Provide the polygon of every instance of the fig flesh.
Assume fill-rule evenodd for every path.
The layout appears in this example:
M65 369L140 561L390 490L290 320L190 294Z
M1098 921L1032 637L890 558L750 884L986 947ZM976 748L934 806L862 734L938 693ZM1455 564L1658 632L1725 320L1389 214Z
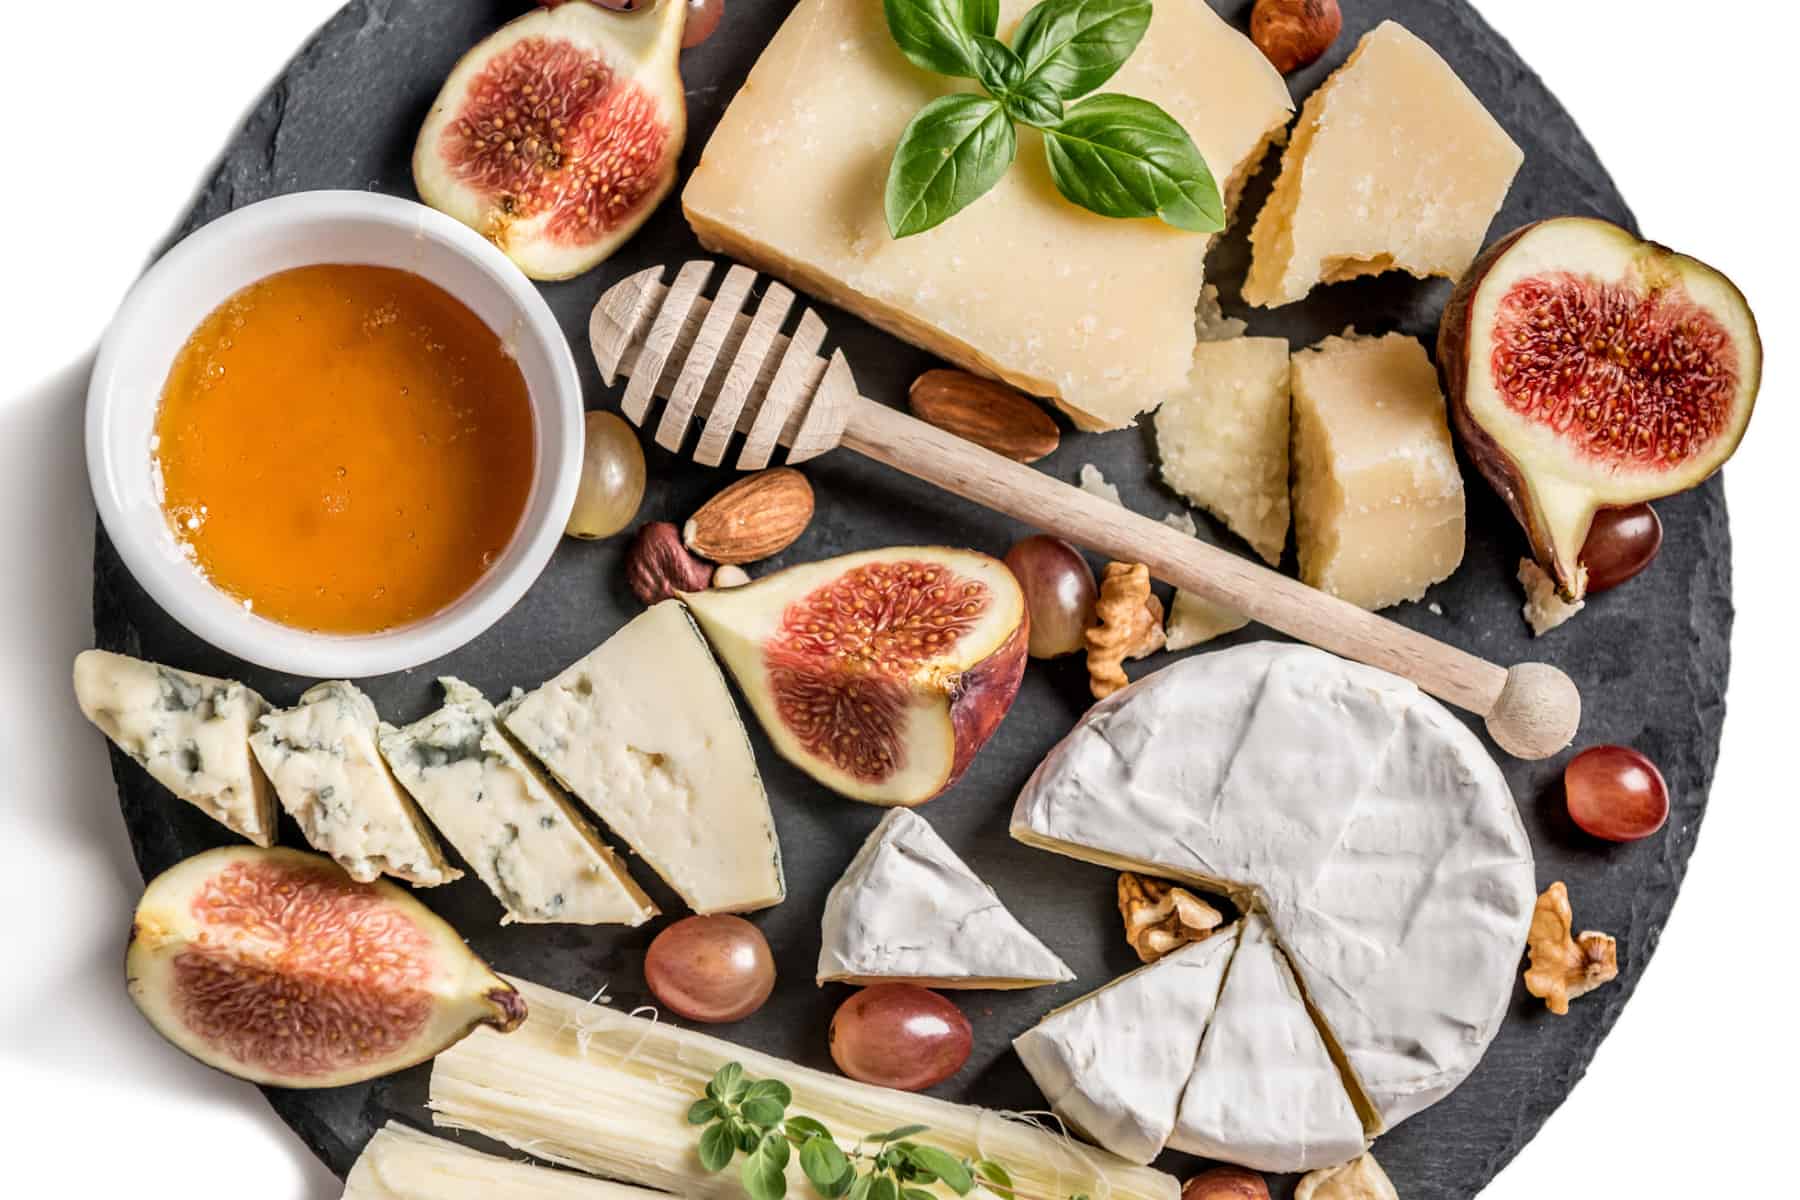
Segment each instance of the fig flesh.
M430 1058L482 1024L506 1033L524 1021L524 999L465 946L454 930L399 888L384 881L357 883L327 857L283 848L230 847L202 853L170 868L150 883L136 909L126 961L127 991L144 1016L171 1043L210 1066L255 1083L296 1088L332 1087L385 1075Z
M1686 490L1704 481L1728 459L1741 440L1758 392L1762 353L1756 322L1742 294L1715 269L1600 220L1560 217L1522 228L1491 247L1456 287L1440 327L1438 355L1456 429L1471 457L1527 531L1535 556L1568 600L1580 599L1588 589L1581 553L1598 510L1627 507Z
M1026 660L1029 626L1023 591L1003 562L973 551L933 547L900 547L852 554L786 569L735 588L681 594L709 641L734 676L779 753L819 781L848 798L880 805L918 805L952 786L999 724L1016 695Z
M536 9L504 26L470 51L452 70L421 129L413 157L414 180L422 200L487 236L534 280L568 279L595 267L631 236L670 191L686 130L686 109L678 59L687 9L685 0L655 0L624 12L583 1Z

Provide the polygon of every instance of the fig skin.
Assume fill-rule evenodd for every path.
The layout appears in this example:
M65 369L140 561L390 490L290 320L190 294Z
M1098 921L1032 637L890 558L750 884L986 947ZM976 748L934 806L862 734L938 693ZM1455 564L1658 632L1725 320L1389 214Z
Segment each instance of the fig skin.
M134 916L125 962L128 995L157 1032L183 1052L226 1074L266 1086L317 1089L364 1081L424 1062L483 1024L503 1034L519 1027L527 1015L524 997L469 950L454 930L405 891L385 880L359 884L328 857L290 849L235 846L206 851L173 866L149 883ZM353 919L335 923L314 909L302 925L315 942L310 948L290 939L279 946L304 958L308 948L329 958L347 947L382 951L385 956L371 974L407 973L405 988L363 988L366 1008L388 1015L406 1009L408 1026L387 1044L368 1048L366 1058L331 1057L325 1044L298 1048L318 1067L282 1069L266 1054L249 1059L223 1042L235 1033L243 1043L269 1039L251 1023L293 1028L295 1015L306 1016L304 992L324 979L339 988L319 1014L322 1024L342 1020L347 995L357 990L337 962L302 964L303 971L285 972L283 958L270 956L270 926L277 929L303 898L345 907ZM203 982L214 985L234 970L248 977L243 994L231 998L224 1010L244 1020L235 1028L201 1030L183 1009L183 959L199 947L199 970L212 972ZM238 940L230 923L204 921L202 901L223 902L259 926L253 935ZM351 1026L349 1035L379 1042L384 1031ZM317 944L321 928L343 935L333 944ZM256 912L256 901L272 895L281 902ZM285 1006L279 1019L255 1001ZM275 1049L292 1057L297 1047L283 1043Z
M1567 555L1559 554L1551 530L1545 526L1534 504L1529 470L1479 421L1470 404L1474 310L1493 271L1525 237L1551 224L1587 224L1603 235L1627 238L1644 254L1667 260L1677 272L1694 267L1707 273L1726 289L1744 319L1744 328L1730 328L1748 365L1744 386L1748 397L1731 433L1705 456L1716 461L1706 474L1683 476L1673 487L1659 488L1647 484L1634 497L1595 499L1594 510L1647 502L1696 487L1717 471L1741 443L1760 383L1763 346L1753 313L1741 292L1719 271L1610 222L1592 218L1561 217L1532 222L1489 245L1455 287L1439 324L1437 361L1453 429L1474 464L1506 504L1528 536L1534 558L1552 578L1564 600L1580 601L1588 591L1585 568L1579 566L1580 545L1572 547ZM1578 563L1573 573L1563 564Z

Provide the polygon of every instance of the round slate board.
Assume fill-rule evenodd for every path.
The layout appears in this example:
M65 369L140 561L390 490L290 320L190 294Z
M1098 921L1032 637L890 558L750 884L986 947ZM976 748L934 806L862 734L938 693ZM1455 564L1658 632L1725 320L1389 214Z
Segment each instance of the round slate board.
M1500 757L1535 844L1540 884L1567 880L1581 926L1617 933L1622 976L1558 1020L1518 988L1511 1015L1480 1068L1458 1092L1379 1140L1379 1157L1407 1200L1447 1200L1474 1195L1530 1137L1581 1076L1652 954L1694 844L1719 745L1731 618L1727 516L1719 481L1659 505L1668 536L1655 568L1625 588L1596 598L1574 623L1535 642L1521 620L1514 571L1524 540L1498 499L1469 471L1469 542L1464 566L1422 604L1394 609L1395 619L1502 663L1541 657L1564 667L1582 687L1587 710L1579 741L1634 744L1662 765L1675 806L1666 832L1637 846L1609 847L1579 836L1562 812L1559 759L1531 764ZM313 188L365 188L413 197L408 162L415 133L447 70L470 45L526 7L525 0L355 0L292 61L227 149L181 232L266 196ZM957 788L925 809L928 819L1079 976L1079 982L1041 990L957 994L979 1037L970 1063L940 1093L1002 1109L1041 1109L1042 1100L1008 1043L1047 1011L1138 965L1119 932L1112 872L1042 855L1008 838L1009 806L1031 770L1089 705L1080 662L1033 664L1010 716ZM1396 18L1438 49L1526 150L1526 162L1494 230L1565 212L1632 222L1629 211L1573 122L1513 50L1461 0L1387 0L1351 6L1333 53L1290 81L1302 99L1380 18ZM753 736L774 806L791 889L785 904L755 916L776 951L781 983L763 1012L721 1032L745 1044L829 1070L825 1028L848 989L812 984L822 900L881 812L837 798L776 757L758 730ZM622 583L623 537L600 543L565 542L530 595L481 639L441 662L364 683L387 720L409 722L438 704L435 676L451 671L494 695L542 681L607 637L639 608ZM1024 528L846 452L807 465L819 497L817 519L796 546L756 571L885 543L950 542L1001 554ZM498 925L498 905L471 874L456 885L417 893L499 968L586 996L602 985L626 1008L647 1001L640 960L660 921L640 930ZM1247 264L1246 220L1214 250L1209 273L1254 333L1287 336L1297 348L1351 325L1374 334L1396 328L1431 341L1449 285L1393 275L1332 287L1287 310L1247 312L1234 301ZM102 530L96 542L95 629L100 646L247 682L277 704L289 704L310 681L252 668L198 641L153 604L127 574ZM425 1124L425 1066L377 1083L322 1092L269 1091L274 1108L336 1172L346 1172L365 1141L390 1116ZM718 117L790 5L782 0L732 0L721 33L683 58L692 126L682 168L693 165ZM616 404L585 353L587 315L600 290L633 270L697 256L699 249L672 200L607 264L580 280L543 287L581 359L590 407ZM231 837L115 753L114 771L138 861L146 876ZM1072 482L1084 462L1098 465L1132 507L1156 517L1185 507L1157 478L1153 439L1145 430L1070 437L1040 468ZM896 402L931 358L829 308L823 314L868 395ZM731 478L647 446L651 481L640 517L680 520ZM684 909L641 864L635 873L670 915ZM1245 214L1257 211L1274 173L1266 170L1244 197ZM1198 513L1203 535L1241 549L1230 535ZM1215 5L1243 28L1248 1ZM1194 1163L1169 1154L1162 1164L1185 1176ZM1216 645L1268 636L1255 626ZM302 844L284 817L283 842Z

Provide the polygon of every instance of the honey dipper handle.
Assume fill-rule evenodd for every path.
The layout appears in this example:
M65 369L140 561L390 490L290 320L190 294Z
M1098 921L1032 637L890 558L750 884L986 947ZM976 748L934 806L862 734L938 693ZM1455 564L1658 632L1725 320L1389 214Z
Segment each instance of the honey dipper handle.
M1485 718L1494 741L1520 758L1546 758L1570 744L1580 719L1580 696L1572 681L1555 667L1531 662L1507 669L1370 612L1013 461L880 403L860 397L853 401L841 445L1116 561L1143 562L1153 576L1317 647L1409 679L1430 694Z

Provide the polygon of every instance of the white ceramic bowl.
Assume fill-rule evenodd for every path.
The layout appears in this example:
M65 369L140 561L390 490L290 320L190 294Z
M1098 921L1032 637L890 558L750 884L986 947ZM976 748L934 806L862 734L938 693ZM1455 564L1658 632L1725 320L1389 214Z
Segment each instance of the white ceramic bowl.
M493 246L463 225L425 206L390 196L354 191L317 191L275 198L243 208L206 225L175 246L142 277L125 300L103 341L89 388L85 430L88 467L99 515L123 560L151 597L193 633L240 658L282 671L313 677L363 677L411 668L457 649L487 629L521 597L541 572L561 536L578 487L584 438L581 388L571 350L551 311L530 281ZM387 632L351 636L304 631L259 617L210 584L183 554L164 516L152 452L153 421L173 357L199 323L232 293L277 271L319 263L371 264L412 270L457 297L511 346L528 386L535 427L535 472L524 515L508 547L467 594L432 616Z

